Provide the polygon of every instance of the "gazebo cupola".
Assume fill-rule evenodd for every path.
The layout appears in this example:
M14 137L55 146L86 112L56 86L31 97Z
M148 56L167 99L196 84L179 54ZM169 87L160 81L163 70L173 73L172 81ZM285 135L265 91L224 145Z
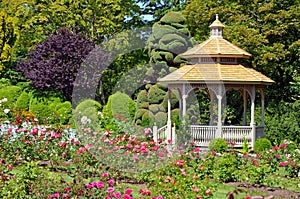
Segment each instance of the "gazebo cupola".
M210 30L210 37L213 38L223 38L223 29L225 26L220 22L218 18L218 13L216 16L216 20L209 26Z
M195 89L199 89L208 90L211 102L217 100L218 116L216 127L211 124L207 126L199 125L193 125L192 130L198 140L198 145L207 146L210 140L207 140L207 138L213 139L219 137L225 138L230 141L234 138L237 143L242 144L245 136L253 148L256 137L263 137L264 119L264 97L263 86L272 84L274 81L250 67L244 67L241 63L242 59L251 57L251 54L231 43L223 38L223 30L225 26L220 22L217 15L215 21L209 26L210 30L210 37L205 41L195 46L184 53L180 55L191 63L181 67L175 71L160 79L159 82L168 84L169 94L173 89L178 90L181 115L186 116L186 100L190 92ZM244 113L244 119L243 126L224 126L222 115L222 102L228 90L236 90L240 92L243 97ZM261 100L261 118L260 125L256 126L254 119L255 101L255 96L256 90L260 90ZM171 128L171 117L170 98L168 104L168 120L167 124L169 131ZM251 106L249 127L247 120L247 101L249 97Z

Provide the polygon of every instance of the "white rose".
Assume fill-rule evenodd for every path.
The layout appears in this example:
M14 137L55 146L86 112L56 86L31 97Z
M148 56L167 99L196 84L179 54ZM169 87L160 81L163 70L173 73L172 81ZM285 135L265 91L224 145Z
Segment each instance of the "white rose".
M4 113L8 114L10 111L9 109L4 109Z

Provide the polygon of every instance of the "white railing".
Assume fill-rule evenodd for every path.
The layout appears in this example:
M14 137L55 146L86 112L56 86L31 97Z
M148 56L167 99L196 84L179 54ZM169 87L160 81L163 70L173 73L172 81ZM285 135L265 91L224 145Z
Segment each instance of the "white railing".
M166 125L158 129L156 125L153 126L153 140L156 142L158 142L159 139L163 142L170 144L175 144L176 142L175 123L174 126L169 125L169 127L168 129L168 125Z
M263 127L256 127L256 128L249 126L222 126L221 138L231 143L235 142L235 147L241 147L245 139L246 139L252 149L257 135L257 133L263 134ZM196 146L200 146L207 147L210 141L218 137L217 130L217 126L195 125L191 125L190 130L192 137ZM164 141L172 140L175 144L176 137L175 132L175 128L172 126L170 131L166 125L158 129L155 125L153 128L153 138L156 143L160 139Z
M210 141L215 138L216 138L216 134L217 126L205 126L195 125L191 125L190 127L191 133L195 143L195 145L200 146L208 146Z
M222 138L229 142L235 142L235 145L238 147L242 146L243 144L244 139L246 139L251 146L253 136L252 133L252 127L250 126L222 126Z
M244 139L246 139L250 145L251 146L252 146L252 142L253 134L252 130L253 130L251 126L222 126L222 130L221 137L222 138L229 142L235 142L235 146L240 148L243 144ZM217 138L217 126L194 125L193 125L190 126L191 133L195 143L195 145L200 146L204 146L204 147L208 146L210 141L213 139Z
M153 127L153 140L156 142L158 142L159 139L164 140L166 139L167 135L166 136L167 132L167 125L164 126L158 129L157 130L157 126L155 124Z

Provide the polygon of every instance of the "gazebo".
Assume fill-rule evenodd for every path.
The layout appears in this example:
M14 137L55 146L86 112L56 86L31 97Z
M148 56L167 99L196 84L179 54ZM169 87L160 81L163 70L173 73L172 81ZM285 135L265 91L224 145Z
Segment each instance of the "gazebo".
M241 147L245 138L253 149L255 139L264 136L264 102L265 98L263 89L265 85L271 85L274 81L252 68L246 67L241 64L243 59L251 57L251 54L231 43L223 38L223 30L224 26L218 19L218 14L215 21L209 26L210 30L210 38L202 43L195 46L181 55L184 58L188 60L191 64L185 65L173 72L160 79L159 82L168 85L168 112L167 125L156 131L154 139L158 139L159 137L163 137L167 140L173 140L175 143L175 133L172 129L171 120L171 109L170 94L171 90L178 90L178 94L181 117L185 117L187 107L186 100L190 92L196 89L208 90L211 103L217 101L217 123L213 125L191 125L190 130L196 145L206 147L212 139L221 138L231 142L235 142L237 147ZM222 99L224 100L227 91L235 90L240 92L243 97L244 113L243 125L227 126L222 123ZM255 122L255 101L256 91L260 91L261 107L261 120L258 126ZM249 97L251 105L250 118L250 123L247 125L247 101Z

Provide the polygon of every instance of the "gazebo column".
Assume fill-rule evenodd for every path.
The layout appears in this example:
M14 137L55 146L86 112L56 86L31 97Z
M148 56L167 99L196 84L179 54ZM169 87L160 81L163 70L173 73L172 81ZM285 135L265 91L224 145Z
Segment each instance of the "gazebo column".
M222 98L223 94L222 91L222 87L220 84L218 87L217 100L218 98L218 114L217 129L217 138L221 138L222 136Z
M171 98L170 94L171 96L171 91L169 87L168 92L168 109L167 124L166 140L167 139L166 141L171 140L171 133L172 129L171 122L171 99L169 98Z
M210 108L209 106L210 110L210 120L209 125L213 125L214 123L214 106L215 96L213 92L209 92L210 100L211 104L210 102Z
M186 92L186 88L185 84L183 84L182 91L182 118L184 119L186 115L186 99L187 97Z
M255 124L255 88L254 84L251 88L250 92L251 94L250 93L251 101L251 120L250 125L252 128L252 132L251 147L253 149L256 138L256 134L255 129L256 131Z
M247 124L247 100L248 96L246 91L247 90L243 89L243 99L244 105L243 106L244 110L243 115L243 125L246 126Z

